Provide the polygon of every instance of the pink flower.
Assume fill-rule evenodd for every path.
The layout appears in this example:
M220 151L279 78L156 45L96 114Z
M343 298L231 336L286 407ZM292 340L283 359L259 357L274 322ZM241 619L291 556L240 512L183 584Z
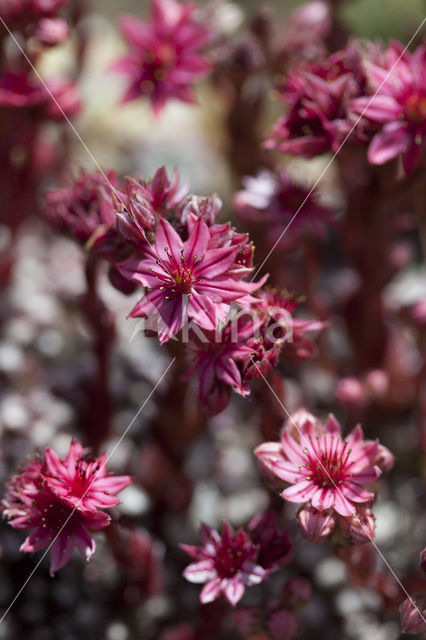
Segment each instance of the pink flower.
M282 151L311 158L330 150L335 151L353 126L346 110L350 100L362 94L365 84L365 75L362 68L360 50L353 42L344 50L336 52L327 57L293 69L286 78L279 92L288 108L288 113L279 119L265 144L269 148L276 148Z
M37 28L36 35L42 43L48 46L53 46L65 40L69 35L69 28L67 23L63 18L53 17L46 18L42 18L39 23Z
M330 6L323 0L312 0L302 4L291 12L288 17L285 26L285 30L282 36L284 50L289 53L294 53L301 52L307 59L310 55L317 53L321 46L324 38L329 34L332 24Z
M19 73L5 72L0 77L0 105L3 106L17 108L24 108L33 106L42 105L46 100L46 95L45 88L40 84L29 78L28 74L24 73Z
M188 239L184 242L169 222L160 218L157 225L155 244L146 250L147 256L139 262L133 260L123 265L123 273L148 288L144 297L130 313L130 317L152 317L156 318L159 341L164 343L181 330L188 318L193 319L198 326L209 331L215 330L219 322L224 322L232 302L243 304L255 301L249 294L261 286L263 281L256 283L245 282L234 263L239 252L239 246L226 246L218 248L208 248L212 238L212 232L202 219L191 216L188 220ZM246 269L242 275L246 275Z
M84 457L86 452L78 442L72 440L67 458L61 459L51 448L46 448L44 462L43 475L46 485L65 503L72 507L76 507L81 511L88 512L111 507L121 503L116 495L131 483L131 478L127 476L115 476L106 470L106 454L94 458L90 457Z
M125 102L144 96L150 98L155 113L159 114L168 100L174 98L187 102L195 102L191 85L209 70L209 64L200 52L208 40L208 29L194 18L196 6L191 2L181 4L175 0L152 0L150 22L142 22L130 15L121 16L120 26L124 36L130 46L130 52L114 64L113 69L129 76L131 83L123 98Z
M195 561L186 568L183 575L188 581L196 583L206 583L200 594L200 599L203 604L213 601L223 594L234 607L242 597L246 586L257 584L263 581L266 576L266 571L256 562L257 548L244 531L238 529L236 533L228 523L224 522L221 536L217 531L203 524L200 530L203 546L199 547L186 545L180 545Z
M258 312L263 315L263 322L259 334L248 342L253 352L245 372L247 380L265 375L276 365L280 359L287 362L297 364L312 356L314 349L314 343L304 334L322 330L328 323L312 320L296 318L293 315L299 305L289 294L275 290L262 290L258 292L259 299Z
M33 529L21 546L21 551L32 552L50 547L51 569L52 574L67 563L75 546L89 560L95 550L95 542L91 534L92 530L100 529L109 525L110 518L102 509L108 508L121 502L115 495L132 482L130 476L114 476L106 471L106 459L104 455L97 458L84 458L85 451L78 442L72 441L66 459L59 458L55 452L47 448L42 459L31 460L8 484L6 496L3 500L3 516L8 519L12 527L19 529Z
M48 118L61 119L65 116L70 117L79 111L81 107L81 101L74 82L61 79L57 80L53 79L47 81L45 86L36 79L32 78L25 73L18 73L6 72L0 78L0 105L15 108L39 108L40 114Z
M166 170L163 165L156 172L152 179L147 180L130 178L126 178L126 191L127 198L121 203L117 198L117 223L119 232L129 242L142 251L147 248L147 233L154 232L158 218L171 216L175 214L178 206L187 193L187 185L179 185L179 174L176 167L170 180Z
M46 115L50 118L57 120L61 120L65 117L70 118L79 112L82 106L82 102L77 88L74 82L63 79L51 79L45 83L48 90L46 93Z
M245 364L253 353L252 347L247 344L259 328L263 320L259 318L257 322L247 315L236 320L232 320L219 332L191 332L189 348L195 357L195 361L185 377L189 378L195 373L199 379L199 391L200 401L208 410L213 415L223 410L230 402L231 389L243 396L249 395L250 390L244 376Z
M352 516L356 510L356 504L370 502L374 495L363 486L374 481L381 473L380 468L374 464L378 449L378 442L364 442L362 429L358 425L345 440L341 437L340 426L331 415L320 430L318 422L315 426L308 420L298 441L284 429L280 443L268 442L259 446L255 452L262 465L290 486L281 493L282 497L288 501L303 504L309 503L312 507L320 511L332 509L342 516Z
M56 12L69 3L70 0L0 0L0 14L7 23L9 27L13 27L17 26L21 28L38 21L41 18L54 16Z
M368 151L368 159L373 164L383 164L401 154L404 168L407 173L413 172L419 162L426 145L426 83L425 76L426 54L426 44L421 44L414 53L406 51L399 61L398 59L404 47L399 43L392 43L385 54L386 63L382 66L369 62L367 68L371 86L371 93L378 95L359 97L352 102L351 107L358 114L364 113L364 117L381 127L372 139Z
M234 197L234 206L238 214L249 223L263 225L266 229L271 245L279 241L279 246L287 249L295 244L302 236L313 233L319 237L324 238L327 226L331 226L333 215L332 211L318 202L316 191L297 185L286 171L275 174L267 170L263 170L256 176L243 178L244 190L237 192ZM287 232L286 227L291 223Z
M131 251L122 238L116 231L115 205L112 196L112 189L118 192L120 186L115 172L109 170L105 177L100 171L88 172L82 169L76 178L70 178L65 186L47 191L44 195L45 204L43 214L47 221L59 230L69 235L95 253L105 258L118 260L122 260L130 255ZM124 194L119 194L121 199L125 199Z

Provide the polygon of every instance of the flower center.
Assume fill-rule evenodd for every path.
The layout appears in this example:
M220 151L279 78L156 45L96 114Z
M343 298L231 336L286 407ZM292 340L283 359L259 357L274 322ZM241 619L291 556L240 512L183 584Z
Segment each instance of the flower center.
M311 480L321 487L327 487L334 488L342 483L347 476L351 475L349 471L349 467L352 463L350 460L350 455L352 451L345 442L336 436L331 436L332 445L329 445L324 437L320 438L318 442L321 453L317 456L310 452L305 447L304 451L307 455L307 461L305 465L309 472L306 479Z
M425 122L426 118L426 95L423 93L416 92L411 94L406 101L405 110L407 119L416 124L421 124Z
M74 512L70 507L60 502L49 490L39 496L37 503L37 507L41 515L41 526L46 536L52 538L56 535L58 531L62 529L67 532L72 531L80 520L79 514Z
M100 465L98 464L91 469L90 473L88 473L87 465L95 460L91 458L86 459L80 458L75 465L75 474L70 491L73 495L82 496L88 488L93 480L95 475L100 469Z
M155 51L147 51L144 56L143 61L144 65L143 70L143 74L144 78L141 83L141 90L145 93L152 93L160 83L164 82L167 74L168 70L176 65L176 50L174 46L168 43L161 43L156 46Z
M217 573L221 579L233 577L241 567L244 559L243 554L240 548L240 545L237 545L231 541L227 544L220 547L217 552L214 562Z
M165 260L156 260L156 263L164 269L165 273L155 271L151 268L146 269L161 282L160 290L164 290L166 300L173 298L175 294L180 295L186 294L190 297L192 288L199 280L194 273L194 268L198 259L196 255L192 256L192 260L187 262L184 255L184 251L182 248L179 262L175 259L168 247L165 247L164 250L167 256Z

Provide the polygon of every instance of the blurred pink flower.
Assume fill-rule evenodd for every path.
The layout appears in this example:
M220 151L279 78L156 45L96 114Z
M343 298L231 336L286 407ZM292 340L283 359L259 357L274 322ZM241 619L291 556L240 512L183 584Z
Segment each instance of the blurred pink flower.
M0 105L5 107L24 108L44 104L46 100L46 95L45 88L40 84L34 80L29 78L28 73L21 73L5 72L0 77Z
M65 40L69 35L69 27L67 23L63 18L53 17L47 17L41 19L37 26L36 35L42 43L49 46L53 46Z
M186 568L183 575L188 581L196 583L206 583L200 594L200 599L203 604L213 601L222 594L234 607L242 597L246 586L257 584L263 581L267 573L260 565L256 563L257 549L245 532L241 530L234 532L233 528L224 521L221 535L216 531L204 524L200 530L203 546L198 547L181 544L181 548L191 556L195 561Z
M53 17L60 9L68 4L71 0L0 0L0 14L7 23L9 27L13 27L17 26L21 27L35 23L42 18L47 17Z
M85 170L81 170L75 179L69 176L66 185L45 192L43 214L46 220L58 230L69 235L88 249L104 258L119 261L129 256L133 252L116 230L115 202L113 198L113 192L119 196L121 200L126 201L125 195L120 191L121 187L114 171L109 171L104 174L99 171L89 172Z
M159 114L169 99L176 98L185 102L195 102L192 86L200 77L207 73L209 64L201 52L207 41L209 32L206 26L197 21L194 16L196 5L191 2L181 4L175 0L151 0L151 13L149 22L143 22L130 15L121 16L120 23L122 32L130 47L129 53L115 63L111 69L129 75L131 83L123 98L124 103L143 96L150 99L155 113Z
M284 499L297 503L309 503L316 509L321 511L333 508L341 516L352 516L355 512L355 503L371 502L373 495L363 485L373 482L380 475L381 469L373 463L378 449L378 442L364 442L362 429L358 425L345 440L341 436L340 427L334 418L330 417L323 426L321 431L308 422L299 443L284 429L280 443L268 442L259 446L255 452L261 463L280 479L290 484L281 494Z
M371 95L377 91L377 95L359 97L352 102L351 107L358 115L364 112L363 116L381 127L372 139L368 152L369 161L373 164L383 164L401 154L405 173L412 173L418 164L426 145L426 80L425 76L426 56L426 45L422 44L412 53L405 51L400 59L398 59L404 50L403 45L397 42L393 42L386 53L387 64L383 66L370 62L366 65L371 87Z
M262 225L266 228L271 245L279 242L279 247L288 249L304 235L315 235L324 239L328 227L333 225L333 211L319 202L317 192L306 187L300 186L295 183L287 172L283 170L276 174L264 169L255 177L248 176L242 179L244 189L235 194L233 202L237 212L246 222Z
M351 42L346 49L295 68L286 77L278 93L287 106L287 114L278 120L264 146L270 148L276 148L282 151L311 158L330 150L335 152L352 127L352 123L346 111L351 99L363 94L366 81L361 62L361 53L357 43Z
M281 360L294 364L300 363L313 355L315 348L314 342L304 334L323 330L328 323L309 319L295 318L293 315L299 304L286 292L266 289L258 292L259 303L256 308L258 314L263 318L263 322L257 335L250 339L247 344L252 348L252 355L245 371L245 376L248 380L261 377L269 372Z
M120 501L115 495L132 482L130 476L114 476L106 471L106 459L104 455L97 458L83 458L86 452L78 442L72 441L66 459L59 458L56 453L47 448L42 459L30 460L17 475L12 477L7 486L7 492L2 502L4 516L14 528L32 531L21 546L21 551L34 552L50 546L51 574L65 565L70 558L75 546L89 560L95 550L95 542L90 532L108 526L111 519L102 509L117 505Z

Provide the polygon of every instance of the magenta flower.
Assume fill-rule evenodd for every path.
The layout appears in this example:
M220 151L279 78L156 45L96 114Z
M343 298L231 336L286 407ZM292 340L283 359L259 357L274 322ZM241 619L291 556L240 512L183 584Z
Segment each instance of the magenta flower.
M26 25L35 23L42 18L47 17L52 17L63 7L68 4L70 0L0 0L0 14L7 23L9 27L15 27L24 28Z
M65 565L70 558L75 546L89 560L95 550L95 542L90 531L104 528L110 524L110 518L102 509L108 508L120 502L116 495L133 481L129 476L114 476L106 471L106 459L104 455L97 458L84 458L85 451L78 442L72 441L66 459L59 458L56 453L47 448L42 459L30 460L17 475L12 477L7 487L7 492L2 502L4 516L15 529L32 530L21 546L21 551L34 552L50 546L51 574Z
M373 95L377 90L377 95L360 97L352 101L351 108L358 114L364 113L364 117L381 127L372 139L368 151L368 159L373 164L383 164L401 154L403 165L406 173L412 173L418 164L426 145L426 81L425 76L426 54L426 44L421 44L414 53L407 52L398 60L403 48L399 43L392 43L387 52L387 66L379 66L370 62L367 67Z
M236 320L232 320L219 332L191 332L189 347L195 358L195 362L186 375L187 379L195 374L199 379L199 393L200 401L207 409L213 415L223 410L230 403L231 389L243 396L249 395L250 390L243 374L248 360L253 353L253 349L247 343L257 332L262 322L260 318L256 322L249 316L244 316Z
M238 214L249 223L257 225L264 225L270 242L272 246L279 241L279 247L287 249L297 243L301 236L309 234L324 238L327 227L332 225L333 213L328 207L320 204L316 190L312 191L305 187L297 185L286 171L275 174L267 170L263 170L255 177L246 176L243 180L244 190L237 192L234 197L234 206ZM289 230L285 228L291 223Z
M159 114L169 99L176 98L185 102L194 102L192 85L209 70L209 64L201 52L207 41L209 32L206 26L196 21L194 14L197 7L191 2L181 4L175 0L152 0L150 22L143 22L130 15L121 16L120 26L124 36L130 46L130 52L115 63L112 68L129 76L131 83L123 98L124 103L143 96L150 99L155 113Z
M246 586L258 584L265 579L267 572L256 562L257 546L253 544L248 535L242 529L235 532L228 523L224 521L221 535L213 529L203 524L200 530L203 546L198 547L181 544L182 549L190 555L195 561L186 568L183 575L188 581L196 583L205 583L200 595L200 599L203 604L213 601L223 594L234 607L243 596Z
M210 250L209 245L212 236L209 229L203 220L192 216L188 222L188 239L184 242L169 222L161 218L158 222L155 243L147 252L149 256L138 262L133 260L123 265L123 273L148 288L144 298L134 308L129 315L135 317L156 318L159 342L165 342L178 333L188 318L193 319L198 326L209 331L215 330L219 322L224 322L232 302L244 304L254 300L249 294L261 286L262 282L250 283L237 278L232 269L239 251L239 246L227 246Z
M76 178L70 178L65 186L47 191L44 195L45 204L43 210L43 215L50 224L60 231L69 235L95 253L107 259L123 260L131 254L131 250L116 230L115 202L112 195L114 190L122 200L126 201L124 194L119 191L120 186L115 172L109 170L105 176L100 171L88 172L82 169Z
M374 495L363 486L372 482L378 478L382 470L374 464L378 451L378 442L363 441L363 431L358 425L345 440L341 437L340 426L331 415L320 430L320 424L313 425L309 420L305 424L298 439L293 437L284 429L280 443L268 442L259 446L255 452L262 465L278 478L291 485L281 493L282 497L291 502L302 504L309 503L312 507L321 511L331 509L343 516L352 516L356 510L356 504L371 502Z
M106 470L106 454L94 458L85 456L86 452L78 442L72 440L67 458L61 459L51 448L46 448L44 461L43 474L46 486L50 488L64 503L81 511L88 512L111 507L121 503L116 495L131 483L131 478L127 476L115 476Z
M126 193L127 197L122 203L116 198L117 212L116 210L118 230L124 238L142 252L147 248L147 233L154 232L158 218L173 216L187 193L187 185L179 185L179 173L176 167L170 179L164 166L158 169L153 177L149 180L126 178Z
M54 119L61 119L65 116L70 117L78 112L81 107L81 99L74 83L63 79L52 79L46 82L45 86L36 79L25 73L17 73L7 72L0 76L0 105L15 108L27 108L31 107L39 109L39 115Z
M0 77L0 105L3 106L17 108L25 108L44 104L46 101L46 92L43 86L29 77L27 73L19 73L5 72Z
M276 290L260 290L259 295L258 312L263 315L263 322L259 334L248 342L253 351L251 357L247 364L245 375L247 380L264 376L281 360L296 364L312 356L314 352L314 343L305 335L312 332L319 331L326 327L327 323L314 320L295 318L293 315L299 304L285 292L280 292Z
M327 57L293 69L286 78L278 93L289 108L287 114L278 120L265 144L269 148L276 148L285 152L310 158L330 150L335 151L351 129L352 123L347 113L347 108L350 101L357 96L362 95L366 81L361 62L361 56L358 47L352 43L345 50L334 53Z

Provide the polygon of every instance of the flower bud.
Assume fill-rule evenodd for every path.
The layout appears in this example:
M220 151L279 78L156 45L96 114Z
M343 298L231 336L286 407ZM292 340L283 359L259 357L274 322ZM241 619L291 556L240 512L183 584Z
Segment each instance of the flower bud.
M349 409L360 409L364 407L367 399L364 386L358 379L349 377L345 378L342 378L339 382L336 389L336 399L339 404Z
M354 545L370 542L374 538L375 530L375 519L373 513L369 507L363 506L357 506L356 512L354 515L347 517L340 517L338 522L343 541L347 544Z
M381 398L387 394L389 387L389 376L385 371L378 369L369 372L365 378L365 384L368 392L375 398Z
M301 508L297 515L297 521L302 534L304 537L313 542L321 542L330 538L333 532L335 524L335 519L331 510L323 510L321 511L309 505Z
M420 634L426 632L426 624L425 620L426 616L426 594L415 594L404 601L400 607L400 611L402 631L405 633L416 634Z
M43 18L39 23L36 32L38 38L44 45L53 46L62 42L69 36L69 30L67 22L61 18Z

